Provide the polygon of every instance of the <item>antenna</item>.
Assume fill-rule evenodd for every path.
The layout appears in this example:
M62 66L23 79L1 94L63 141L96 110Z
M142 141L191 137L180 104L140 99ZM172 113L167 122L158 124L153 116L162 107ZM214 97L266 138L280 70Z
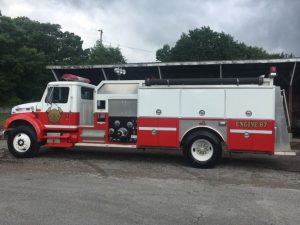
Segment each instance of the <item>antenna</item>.
M103 40L102 39L103 34L103 30L101 29L97 30L100 32L100 41L101 45Z

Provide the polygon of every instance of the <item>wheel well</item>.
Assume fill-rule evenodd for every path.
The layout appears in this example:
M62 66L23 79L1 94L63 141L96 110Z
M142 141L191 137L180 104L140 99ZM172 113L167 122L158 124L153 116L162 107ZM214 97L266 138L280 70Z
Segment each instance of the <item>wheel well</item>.
M213 134L218 138L220 142L224 142L224 138L222 137L220 133L219 133L213 129L208 127L196 127L198 128L194 128L190 130L186 133L184 135L181 141L181 146L184 146L185 142L189 135L195 132L200 131L205 131Z
M13 121L9 126L9 128L15 128L20 126L24 126L28 127L33 130L33 131L36 136L36 132L35 129L32 125L32 124L26 121L22 120L15 120L17 121Z

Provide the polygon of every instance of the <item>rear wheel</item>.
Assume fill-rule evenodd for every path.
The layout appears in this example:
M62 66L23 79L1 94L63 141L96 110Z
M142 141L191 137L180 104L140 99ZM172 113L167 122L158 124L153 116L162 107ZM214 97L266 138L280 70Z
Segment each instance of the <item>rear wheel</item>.
M40 145L37 143L35 132L30 128L26 126L15 127L12 131L9 132L7 142L9 151L16 157L21 158L32 157L36 155L38 153Z
M209 132L205 131L196 131L198 132L191 133L186 139L183 151L185 158L189 164L193 166L194 167L204 168L208 168L212 167L217 163L221 156L222 147L221 146L221 142L217 136Z

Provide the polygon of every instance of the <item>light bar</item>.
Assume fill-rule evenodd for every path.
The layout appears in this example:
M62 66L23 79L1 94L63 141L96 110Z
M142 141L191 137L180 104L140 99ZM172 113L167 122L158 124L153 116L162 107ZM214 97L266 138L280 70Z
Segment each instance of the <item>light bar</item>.
M63 80L70 81L75 81L87 83L90 83L90 80L89 79L78 76L71 74L64 74L62 77Z

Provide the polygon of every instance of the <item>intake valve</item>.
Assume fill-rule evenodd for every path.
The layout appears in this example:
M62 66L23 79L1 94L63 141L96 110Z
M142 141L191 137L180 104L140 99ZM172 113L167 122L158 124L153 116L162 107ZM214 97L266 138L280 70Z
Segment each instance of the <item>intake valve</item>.
M121 121L117 120L114 122L114 125L117 129L120 125L120 122Z
M128 123L127 121L127 126L128 128L132 128L133 126L133 124L130 120Z
M115 130L112 128L109 129L109 133L110 135L114 134Z
M127 129L123 127L122 127L117 131L117 135L121 138L127 137L128 133Z

